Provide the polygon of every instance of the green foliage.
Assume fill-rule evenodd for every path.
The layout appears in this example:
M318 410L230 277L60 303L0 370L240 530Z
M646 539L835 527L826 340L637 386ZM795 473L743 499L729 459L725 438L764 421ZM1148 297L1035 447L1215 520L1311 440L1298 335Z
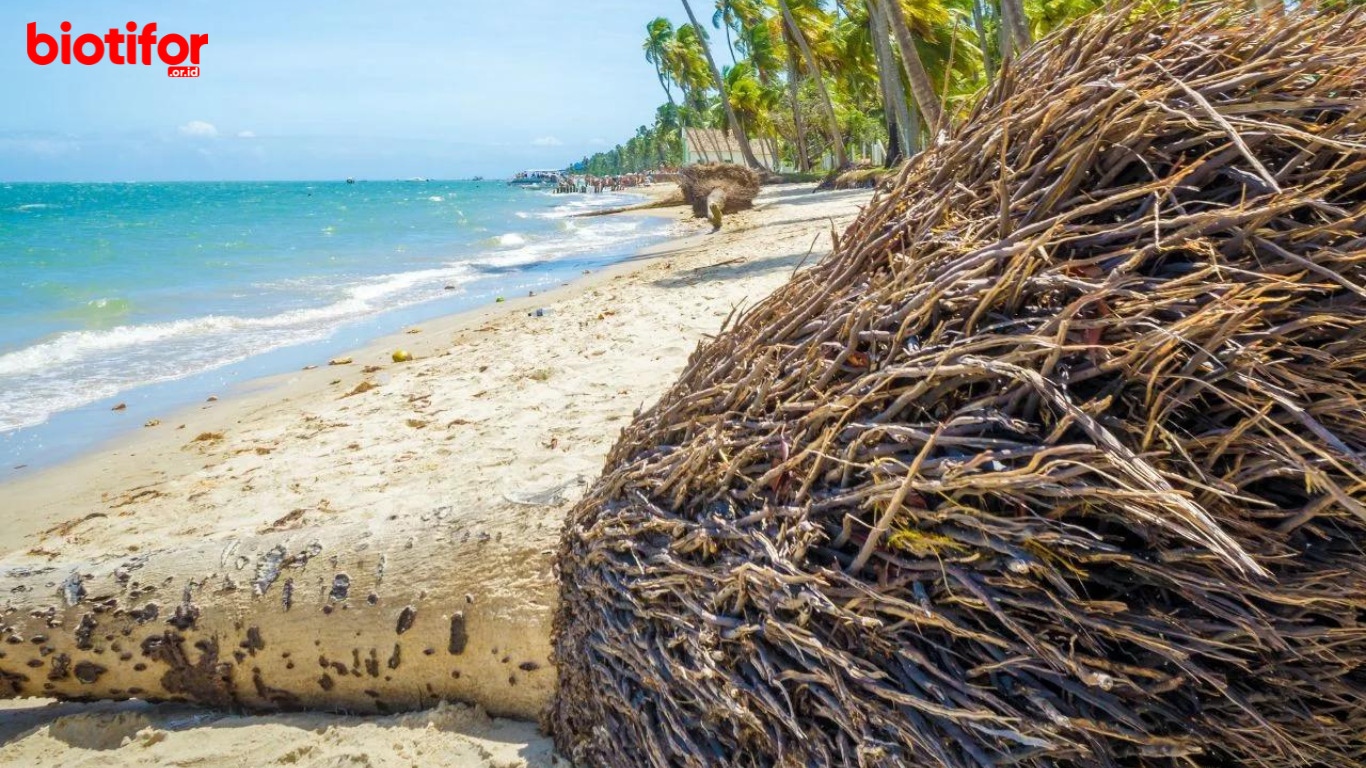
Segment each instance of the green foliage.
M683 150L680 127L680 107L666 103L657 110L655 121L652 125L638 127L635 137L609 151L586 157L568 169L575 173L583 173L598 176L609 176L641 172L664 167L678 166L682 163Z
M916 107L895 43L889 69L881 68L875 51L871 0L785 0L815 59L815 72L804 62L791 29L780 15L778 0L713 0L704 17L718 33L705 40L691 24L659 17L645 24L644 57L654 68L668 103L626 143L578 162L573 169L607 176L682 163L682 127L730 128L704 52L709 44L715 52L731 107L752 141L774 148L789 167L798 166L798 145L806 146L812 166L830 149L820 92L814 78L823 79L845 143L859 160L863 149L888 140L890 107L883 103L883 80L906 95L908 105ZM919 57L949 121L961 119L992 80L1003 59L1000 3L1012 0L874 0L900 3ZM1013 0L1022 4L1034 40L1104 5L1102 0ZM1366 0L1320 0L1321 7L1361 6ZM1177 5L1173 0L1147 0L1144 13ZM927 140L922 124L910 129Z

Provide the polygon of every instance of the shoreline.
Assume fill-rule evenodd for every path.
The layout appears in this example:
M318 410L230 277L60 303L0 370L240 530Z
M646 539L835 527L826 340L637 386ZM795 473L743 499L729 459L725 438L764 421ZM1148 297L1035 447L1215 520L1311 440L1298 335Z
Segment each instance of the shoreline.
M0 561L9 566L63 566L143 551L225 543L234 537L284 531L304 534L361 523L381 529L391 520L422 520L434 512L513 537L498 561L452 563L463 572L485 575L490 589L515 582L520 599L554 600L553 557L564 515L598 473L620 430L670 386L695 348L735 310L751 306L830 250L832 229L843 230L872 195L866 191L812 193L808 184L765 188L754 210L729 216L721 233L688 217L678 236L560 288L424 323L417 332L386 335L349 354L353 362L258 380L249 391L197 406L80 458L0 485L0 500L22 513L0 533ZM313 750L299 765L322 765L345 750L366 749L384 766L396 740L426 754L447 754L456 766L556 765L549 741L526 722L491 720L477 707L455 704L399 717L359 718L325 714L236 716L173 705L52 703L34 699L0 702L0 764L86 765L88 755L98 755L101 768L147 764L189 749L206 755L200 766L233 766L243 738L254 743L253 763L270 765L303 748ZM517 685L518 695L550 700L554 671L543 669ZM517 628L528 642L548 642L549 625L537 622ZM418 357L397 365L389 357L399 344ZM109 747L87 753L96 741Z
M112 450L133 438L148 420L170 422L194 411L211 395L227 400L290 377L307 365L357 353L386 337L394 336L415 325L442 323L447 319L495 308L533 288L533 295L542 296L586 279L578 270L584 266L596 273L637 257L641 252L677 238L680 217L667 210L645 209L630 212L629 220L639 222L646 234L632 237L654 245L606 244L601 256L578 254L525 265L503 287L478 283L410 304L398 304L372 315L342 321L321 337L261 350L230 362L166 380L145 382L70 409L54 411L43 422L0 433L0 486L65 465L95 452ZM668 198L676 187L670 183L631 188L607 196L635 198L635 206L647 206ZM573 207L596 202L593 195L565 195L566 202L554 205ZM569 221L582 214L568 213L561 218Z
M156 422L154 427L127 425L114 435L81 449L78 454L0 479L0 499L20 507L36 502L43 508L58 506L57 500L48 498L52 488L62 487L66 481L60 479L72 473L83 478L137 476L153 456L168 469L161 474L194 471L193 462L180 462L184 442L205 433L220 433L265 410L304 402L339 386L349 391L368 377L364 372L369 365L390 366L392 352L404 348L418 361L438 355L439 336L462 333L501 318L526 314L581 294L617 277L627 275L676 251L696 247L709 230L694 222L685 207L613 212L607 215L640 215L673 221L673 231L661 242L643 248L603 268L543 292L443 314L396 332L384 333L339 354L316 359L305 368L247 378L232 385L214 400L176 407L167 412L132 416L100 407L127 394L91 404L92 415ZM63 512L37 520L24 516L0 532L0 561L13 559L11 549L18 540L49 529ZM669 183L629 190L655 201L667 198L676 187ZM351 365L331 366L329 360L354 359Z

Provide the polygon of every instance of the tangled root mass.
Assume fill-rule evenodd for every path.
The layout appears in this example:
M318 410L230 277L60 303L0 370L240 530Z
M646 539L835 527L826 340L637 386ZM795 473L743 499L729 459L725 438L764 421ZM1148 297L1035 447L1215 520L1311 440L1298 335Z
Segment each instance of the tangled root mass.
M1046 40L1019 59L949 138L918 157L848 230L829 259L805 272L695 353L677 385L624 433L599 484L571 515L560 552L562 598L556 636L560 690L551 718L559 746L586 766L1162 766L1360 766L1366 763L1366 74L1366 24L1361 16L1292 12L1286 19L1253 18L1204 6L1164 17L1130 12L1096 17Z

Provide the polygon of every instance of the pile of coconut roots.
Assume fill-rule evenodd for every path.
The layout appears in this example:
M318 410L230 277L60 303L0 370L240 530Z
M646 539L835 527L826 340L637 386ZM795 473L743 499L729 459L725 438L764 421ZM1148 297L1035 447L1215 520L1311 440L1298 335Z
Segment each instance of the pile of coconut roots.
M681 169L679 176L679 185L686 203L691 206L697 218L708 218L713 215L712 206L719 205L718 213L728 214L750 209L761 188L761 177L758 172L740 165L724 163L710 163L687 166Z
M557 626L559 694L551 719L559 746L583 766L1126 766L1366 766L1366 18L1298 10L1283 18L1242 16L1227 7L1099 16L1044 41L1014 62L970 116L906 169L843 236L833 252L694 353L678 385L623 433L602 480L573 513L559 553L563 595Z

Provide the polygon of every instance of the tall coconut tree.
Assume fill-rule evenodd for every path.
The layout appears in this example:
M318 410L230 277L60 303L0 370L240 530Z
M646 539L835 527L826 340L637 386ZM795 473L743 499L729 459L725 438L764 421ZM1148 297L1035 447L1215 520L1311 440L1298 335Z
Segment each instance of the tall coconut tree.
M918 152L919 125L911 114L906 92L905 82L891 47L891 37L885 16L870 5L868 9L869 25L883 93L884 107L889 117L889 140L895 140L901 154L910 156ZM898 153L889 150L887 160L889 165L896 163Z
M1000 7L1003 35L1006 37L1012 51L1022 51L1032 43L1032 37L1029 26L1029 20L1024 7L1023 0L1000 0Z
M675 29L667 18L659 17L647 24L647 36L643 47L647 61L654 65L659 82L665 93L669 104L675 104L667 73L667 65L675 39Z
M982 57L983 69L987 85L993 85L996 65L992 57L987 29L987 21L985 7L985 0L971 0L971 12L973 23Z
M796 45L802 56L808 71L816 82L821 106L827 124L826 127L835 157L837 167L844 168L849 164L842 133L830 94L804 31L787 0L777 0L777 4L783 19L789 31L791 39Z
M720 99L726 114L729 126L739 144L743 158L749 167L757 169L764 169L754 154L745 129L738 119L730 102L723 76L706 41L705 31L699 23L688 0L681 0L693 28L701 40L703 50L715 84L720 94Z
M669 50L669 56L666 65L671 78L681 87L684 97L680 117L681 127L707 127L708 100L706 92L712 81L706 57L705 44L699 34L699 30L691 24L684 24L676 29L674 44ZM723 156L723 149L716 140L709 144L698 141L697 146L705 163Z
M868 0L875 10L883 13L901 52L902 63L917 107L933 137L944 127L938 94L920 56L907 18L900 0Z
M724 31L726 39L726 43L733 65L740 63L732 33L738 22L736 4L736 0L716 0L715 5L716 9L712 20L713 26Z

